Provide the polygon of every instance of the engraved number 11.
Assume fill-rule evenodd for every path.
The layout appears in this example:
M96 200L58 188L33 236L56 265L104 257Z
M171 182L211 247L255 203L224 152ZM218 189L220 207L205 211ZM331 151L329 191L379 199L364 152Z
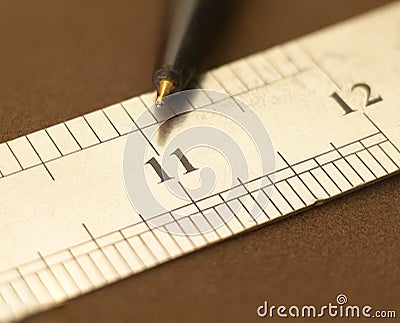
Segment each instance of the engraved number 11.
M157 160L153 157L144 164L150 164L159 177L160 179L160 183L164 182L168 180L173 179L173 177L170 177L167 173L162 167ZM184 167L186 171L185 174L197 170L190 162L186 156L185 157L184 153L178 148L173 152L170 154L176 156Z

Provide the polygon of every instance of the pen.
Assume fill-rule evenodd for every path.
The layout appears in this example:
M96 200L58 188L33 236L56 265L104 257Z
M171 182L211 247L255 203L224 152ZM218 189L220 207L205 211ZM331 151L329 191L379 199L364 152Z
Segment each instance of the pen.
M220 24L225 18L229 4L229 0L176 0L174 1L169 1L166 10L165 19L162 31L162 39L157 60L155 71L153 75L153 84L157 92L157 97L155 103L156 107L162 107L163 103L163 98L170 93L179 91L185 89L195 72L200 60L211 44Z

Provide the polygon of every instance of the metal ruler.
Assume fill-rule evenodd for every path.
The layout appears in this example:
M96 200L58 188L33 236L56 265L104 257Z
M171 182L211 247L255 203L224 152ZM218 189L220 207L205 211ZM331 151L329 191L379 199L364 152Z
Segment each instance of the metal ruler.
M220 67L207 73L201 78L200 87L226 92L248 104L255 112L268 130L275 149L276 170L270 174L257 173L249 180L238 183L229 189L234 191L227 200L223 191L217 191L200 200L178 203L162 214L154 214L158 227L152 226L132 207L124 187L122 164L124 146L127 136L134 133L146 140L146 130L162 122L152 108L154 93L145 94L25 136L0 144L0 321L15 320L204 247L312 206L398 172L400 165L400 66L400 4L397 2L318 32L267 50ZM167 227L207 215L222 224L217 229L195 235L171 234ZM256 204L268 195L262 193L272 186L274 193L258 218L252 218L252 211L245 205L250 201ZM176 122L183 125L194 121L196 113L206 102L190 102L191 111L176 117ZM265 177L274 178L273 182L260 188L257 184ZM185 215L178 219L170 216L173 209ZM232 219L224 224L221 214L231 214ZM239 212L232 213L233 206L239 203L243 205ZM164 143L152 142L162 152ZM138 123L138 116L143 114L147 116ZM204 158L199 163L206 164L208 159Z

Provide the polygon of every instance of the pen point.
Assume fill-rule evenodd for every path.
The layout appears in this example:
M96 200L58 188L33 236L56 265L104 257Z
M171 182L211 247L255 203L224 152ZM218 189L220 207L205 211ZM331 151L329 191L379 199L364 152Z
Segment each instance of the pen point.
M164 79L159 82L157 89L157 97L155 101L155 105L157 108L161 108L163 106L164 102L163 100L165 96L167 96L174 88L174 83L172 80L168 79Z

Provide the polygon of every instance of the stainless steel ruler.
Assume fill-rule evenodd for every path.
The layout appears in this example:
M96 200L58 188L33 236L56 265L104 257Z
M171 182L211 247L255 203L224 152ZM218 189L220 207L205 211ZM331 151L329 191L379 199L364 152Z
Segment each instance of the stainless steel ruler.
M400 163L400 3L394 3L318 32L233 62L206 73L201 79L200 87L229 93L252 108L268 131L275 149L275 170L268 174L252 169L250 179L223 190L216 189L204 198L177 202L175 198L167 199L171 209L152 216L152 224L136 212L129 199L124 185L122 160L127 137L133 135L149 141L161 154L166 143L158 139L146 137L147 131L163 121L152 107L154 93L145 94L22 137L0 144L0 321L13 321L160 264L340 195L398 172ZM202 107L213 103L213 97L206 97L190 103L186 113L174 117L178 129L199 122L198 114ZM189 235L181 229L184 222L195 224L201 220L221 222L217 229ZM211 152L203 152L190 159L197 168L205 167L210 160ZM260 199L270 199L256 219L247 204L262 205ZM238 203L242 206L238 212L231 212ZM177 210L182 216L178 219L172 215ZM258 185L266 178L270 179L266 185ZM233 218L224 223L224 214ZM230 135L239 136L232 127ZM172 234L170 228L182 231ZM264 194L271 187L274 193Z

